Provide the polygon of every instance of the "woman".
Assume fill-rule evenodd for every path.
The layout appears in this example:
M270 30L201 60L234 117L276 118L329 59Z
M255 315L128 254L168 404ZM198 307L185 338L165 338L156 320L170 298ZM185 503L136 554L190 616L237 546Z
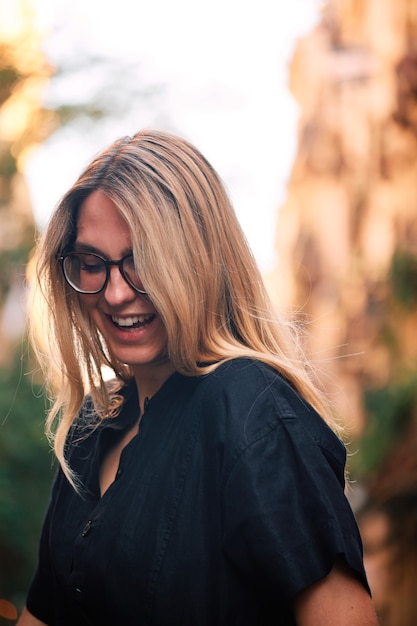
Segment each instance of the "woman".
M114 143L91 163L58 205L39 247L31 313L33 340L55 398L47 423L60 464L41 538L38 564L19 625L217 625L317 624L375 625L376 621L363 568L360 537L344 493L345 448L317 411L326 410L308 375L308 370L289 325L275 318L257 268L218 175L195 148L179 138L160 132L146 131ZM103 381L103 367L114 374L110 383Z

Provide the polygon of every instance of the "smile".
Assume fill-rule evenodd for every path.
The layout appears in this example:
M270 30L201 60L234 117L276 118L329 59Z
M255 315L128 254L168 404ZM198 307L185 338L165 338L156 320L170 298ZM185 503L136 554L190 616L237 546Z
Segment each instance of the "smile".
M120 327L126 328L142 328L148 325L154 319L155 315L153 313L148 315L140 315L125 317L111 316L112 322L116 325Z

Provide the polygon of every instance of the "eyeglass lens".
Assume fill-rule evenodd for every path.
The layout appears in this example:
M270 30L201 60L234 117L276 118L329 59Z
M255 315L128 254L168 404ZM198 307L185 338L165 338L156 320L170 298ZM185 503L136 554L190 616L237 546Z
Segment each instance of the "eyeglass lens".
M63 267L65 275L70 285L77 290L87 293L97 293L102 290L106 282L108 274L108 268L104 259L97 255L90 253L72 253L65 257L63 263ZM144 291L143 286L136 271L134 263L133 255L129 255L123 258L119 267L122 274L128 283L136 289L142 292Z

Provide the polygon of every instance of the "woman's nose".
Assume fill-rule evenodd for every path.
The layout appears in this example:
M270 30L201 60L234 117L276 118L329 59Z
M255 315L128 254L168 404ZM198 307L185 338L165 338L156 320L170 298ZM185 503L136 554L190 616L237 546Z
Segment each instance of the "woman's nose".
M126 301L130 301L136 298L136 293L123 277L118 266L112 266L110 268L109 277L104 292L104 296L107 302L113 306L118 305Z

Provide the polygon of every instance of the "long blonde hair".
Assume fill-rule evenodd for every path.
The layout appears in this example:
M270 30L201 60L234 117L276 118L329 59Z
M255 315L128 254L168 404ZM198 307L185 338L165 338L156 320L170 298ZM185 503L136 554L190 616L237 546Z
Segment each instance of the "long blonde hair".
M75 240L79 207L89 194L99 189L114 202L130 227L135 262L143 284L166 327L168 355L176 370L186 375L203 375L226 360L243 356L252 357L269 364L284 375L299 393L331 422L326 403L309 376L309 365L302 352L296 327L277 315L266 292L260 273L219 176L197 149L185 140L164 132L146 130L117 141L95 158L59 203L39 244L36 254L30 301L31 338L40 363L44 371L53 402L47 421L47 432L53 439L56 454L69 479L74 480L65 458L65 440L87 393L91 393L96 411L101 419L116 415L119 409L117 388L110 389L103 381L102 370L104 365L110 366L120 384L133 375L128 367L114 358L90 320L77 293L66 284L57 257L71 248Z

